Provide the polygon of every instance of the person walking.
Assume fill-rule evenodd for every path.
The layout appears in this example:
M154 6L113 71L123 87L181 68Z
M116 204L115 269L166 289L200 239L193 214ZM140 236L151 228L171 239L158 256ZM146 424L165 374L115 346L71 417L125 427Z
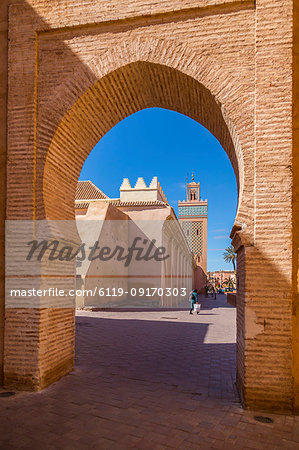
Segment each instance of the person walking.
M194 306L196 302L197 304L197 289L194 289L191 294L191 298L190 299L191 303L190 310L190 314L193 314Z

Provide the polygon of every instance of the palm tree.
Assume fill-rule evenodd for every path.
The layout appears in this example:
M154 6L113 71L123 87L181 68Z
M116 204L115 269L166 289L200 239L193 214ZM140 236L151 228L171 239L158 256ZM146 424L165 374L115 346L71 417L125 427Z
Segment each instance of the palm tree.
M230 276L224 280L223 285L226 285L229 289L234 288L235 288L235 280Z
M225 262L232 262L233 264L234 272L236 269L235 264L236 258L236 254L234 250L234 247L232 245L227 248L226 248L224 253L223 254L223 255Z

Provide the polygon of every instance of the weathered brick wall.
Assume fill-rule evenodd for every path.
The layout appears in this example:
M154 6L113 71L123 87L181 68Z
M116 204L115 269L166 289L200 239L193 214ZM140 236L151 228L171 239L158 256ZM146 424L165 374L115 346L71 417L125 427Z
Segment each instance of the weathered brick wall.
M237 317L237 334L236 338L237 342L237 366L236 381L239 393L242 400L244 403L244 390L245 368L245 250L244 246L239 247L235 241L234 244L237 250L237 293L236 297Z
M241 229L233 240L238 250L239 289L238 296L238 383L247 406L277 409L292 409L293 397L292 373L298 386L298 373L292 365L292 329L295 337L297 321L292 316L292 306L297 290L297 265L296 256L297 210L294 205L292 234L292 193L294 200L297 192L292 182L292 152L294 145L292 131L292 0L223 1L219 0L129 1L44 1L32 0L11 6L9 25L8 169L7 212L10 219L47 217L62 219L74 217L73 201L76 183L82 166L92 147L115 124L128 115L145 107L158 106L176 110L198 120L218 138L230 157L239 185L239 201L235 229ZM8 383L26 385L24 367L18 367L21 353L32 368L32 374L38 373L32 384L38 389L70 369L73 356L73 312L27 311L25 316L19 311L9 310L6 331L6 362ZM30 315L33 329L17 342L18 319L22 327ZM0 132L2 150L6 147L3 123ZM4 93L6 67L0 80ZM57 334L53 331L64 327L66 332ZM293 349L295 355L298 347L294 342Z
M4 333L4 257L5 214L6 204L6 161L7 139L7 69L8 65L7 56L8 42L7 38L8 24L8 4L19 3L21 2L18 0L2 0L0 3L0 62L1 60L0 69L0 191L2 194L0 198L0 384L1 386L3 375L3 357Z
M298 265L299 261L299 256L298 252L299 244L299 150L298 152L299 146L299 4L297 1L294 5L294 17L293 21L294 27L294 37L293 60L294 75L293 84L294 91L293 92L293 163L292 161L294 178L293 185L293 287L293 365L294 387L294 409L298 415L299 409L299 298L298 294L299 286L299 269Z
M292 145L292 1L256 0L256 89L255 112L255 180L254 245L250 260L246 262L246 295L245 330L248 323L246 316L253 318L252 330L248 328L249 335L246 344L246 404L251 407L258 406L267 408L270 401L275 408L287 409L292 405L291 340L292 297L291 293L292 273L292 232L291 225L292 183L291 169Z

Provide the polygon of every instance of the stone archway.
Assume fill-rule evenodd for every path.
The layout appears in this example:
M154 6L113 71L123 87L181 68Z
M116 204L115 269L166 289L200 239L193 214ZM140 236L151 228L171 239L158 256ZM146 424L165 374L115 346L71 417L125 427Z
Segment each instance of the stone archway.
M43 141L51 142L47 154L43 174L42 193L40 190L36 201L37 205L44 205L44 210L37 211L37 217L41 218L45 217L50 220L73 219L73 208L76 183L85 160L96 143L113 126L127 116L141 109L157 106L175 110L192 118L206 127L219 141L228 154L236 175L239 196L238 209L232 234L240 258L244 257L244 244L248 246L253 242L252 213L254 198L252 179L252 161L249 154L244 160L239 137L227 115L224 108L204 86L193 78L176 69L163 65L145 61L137 61L121 67L107 74L86 90L68 111L60 122L53 138L43 136ZM245 292L239 291L238 323L238 378L240 390L243 391L245 357L243 348L245 319L243 310ZM238 273L240 283L245 283L245 269L241 268ZM75 89L74 84L63 93L65 98L69 98ZM81 82L79 91L82 91L82 74L78 78ZM97 63L93 60L93 66L98 67ZM244 138L244 145L250 145ZM70 166L69 160L74 161ZM50 117L50 110L46 116Z
M90 80L86 83L84 91L59 122L53 136L49 132L54 126L53 113L54 109L51 104L45 110L44 120L41 120L39 135L40 141L39 152L45 147L45 154L41 155L40 164L36 167L35 212L36 219L54 221L74 221L74 203L77 180L87 156L100 138L122 119L139 110L152 107L161 107L174 110L190 117L202 124L218 139L229 156L236 175L239 195L239 203L235 226L238 230L245 229L247 242L253 239L250 235L251 221L245 222L251 215L243 205L243 198L246 204L253 204L253 191L248 188L244 189L244 180L249 179L250 170L244 162L240 140L231 122L227 117L223 107L205 86L192 77L171 67L146 61L137 61L121 67L107 74L90 86ZM39 389L71 369L74 351L73 342L74 317L72 309L57 308L50 310L42 310L40 314L44 316L39 325L46 330L53 329L56 333L48 334L44 347L44 353L38 353L36 369L41 374L31 386ZM71 88L65 87L64 98L71 98ZM240 270L239 279L244 279L246 271ZM65 333L56 334L59 327L64 327ZM13 382L8 373L6 373L7 384ZM244 355L239 354L240 365L243 365ZM64 272L72 274L72 264ZM53 122L51 127L47 126L50 118ZM239 322L239 328L243 329L244 324ZM48 148L43 143L51 142ZM45 373L40 370L40 366L44 367ZM85 80L82 76L77 81Z
M60 121L53 137L49 133L49 128L42 123L41 140L50 143L49 148L45 152L45 164L37 170L41 183L37 184L36 201L36 217L57 220L74 218L73 206L74 188L70 189L70 183L76 184L82 167L91 150L105 133L127 116L145 108L158 107L174 110L192 118L207 128L219 141L229 157L235 172L238 187L239 203L236 219L236 224L246 224L246 228L250 227L250 212L242 207L243 203L252 204L252 194L247 187L250 177L249 164L244 162L240 141L236 131L231 122L227 117L224 109L207 88L190 76L168 66L144 61L137 61L114 70L87 88ZM48 108L45 114L49 120L50 112ZM68 90L63 94L68 98ZM53 183L54 177L59 183Z
M137 5L136 16L127 4L121 6L118 14L109 2L98 1L99 6L106 5L104 10L75 3L72 15L65 15L63 2L50 11L45 2L16 5L10 8L9 88L8 105L8 169L7 218L11 220L73 219L74 187L84 160L95 143L118 121L139 109L158 106L178 111L200 122L216 136L229 156L238 179L239 203L235 225L232 231L233 244L238 251L238 386L247 407L291 410L298 402L298 371L294 369L291 342L296 329L293 305L296 289L297 263L294 258L294 242L290 224L292 209L292 112L291 31L286 33L292 1L288 0L278 7L269 8L264 0L222 3L217 1L195 7L190 0L186 10L176 3L173 7L161 0L158 5L142 8ZM40 389L69 371L73 365L74 313L70 308L53 309L41 308L6 308L4 373L6 385ZM275 19L277 34L272 32L271 25ZM297 344L293 342L293 355L297 350ZM272 291L275 279L275 296Z

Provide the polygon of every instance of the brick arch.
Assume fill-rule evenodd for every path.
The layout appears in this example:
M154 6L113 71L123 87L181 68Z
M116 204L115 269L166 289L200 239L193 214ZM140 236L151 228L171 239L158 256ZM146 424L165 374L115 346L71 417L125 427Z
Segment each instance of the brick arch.
M177 69L168 66L146 61L138 61L122 66L99 79L83 93L66 113L60 122L55 132L47 153L43 174L43 191L36 194L41 196L37 204L44 205L45 216L50 219L74 219L74 211L73 207L75 187L84 162L92 149L103 135L124 118L142 109L154 107L159 107L179 112L197 121L207 128L218 140L227 153L234 169L237 181L239 197L239 204L237 222L242 222L242 196L244 184L244 162L240 143L237 134L222 105L205 86L194 78ZM41 208L38 217L44 212Z
M89 147L87 151L83 150L84 159L102 136L113 126L127 116L141 109L157 106L175 110L195 119L211 131L220 142L228 154L235 172L238 186L238 208L235 221L235 229L244 229L239 234L243 242L252 242L253 226L252 215L253 197L253 159L252 150L254 145L252 123L253 103L253 94L249 87L242 90L232 90L232 79L241 75L232 74L228 80L220 65L208 54L196 55L180 42L173 42L151 38L139 39L133 42L124 41L120 46L108 50L99 57L90 58L88 66L82 66L50 96L48 106L40 116L39 139L39 150L44 164L37 165L36 199L37 211L36 218L44 217L43 205L47 195L47 181L51 164L55 165L55 152L60 153L60 149L67 144L75 149L71 128L79 122L81 127L97 114L101 114L101 106L111 119L84 129L80 128L81 138L85 142L77 152L73 151L73 157L79 157L74 166L82 167L84 161L81 149ZM80 173L78 169L71 177L74 184ZM176 92L171 89L171 82L175 82ZM91 105L93 101L97 106L97 112ZM101 102L101 97L106 99L106 103ZM133 83L138 80L138 86ZM87 141L84 134L88 134ZM59 195L55 198L59 201Z
M247 153L242 148L248 148L250 135L242 133L242 128L235 119L237 110L240 116L243 110L236 107L237 101L232 94L229 102L221 102L225 97L229 98L224 81L216 85L215 74L210 74L211 81L203 83L210 78L204 63L200 71L194 58L188 56L182 46L175 49L171 45L164 51L147 43L142 52L144 59L138 59L139 53L133 59L130 54L121 59L120 52L105 64L104 69L99 61L93 59L86 70L82 69L75 73L72 78L58 88L45 110L39 108L35 183L34 188L34 219L74 219L74 198L77 181L82 167L89 153L102 136L121 120L139 110L157 106L177 111L188 116L201 123L217 138L227 152L235 171L239 187L239 207L236 220L250 229L250 224L242 206L244 201L249 211L248 193L253 195L247 169L248 161ZM36 323L35 314L40 322L39 334L44 333L43 352L38 353L33 369L36 378L21 376L16 382L16 375L10 372L10 367L14 367L12 358L6 363L5 380L6 385L16 384L29 386L34 389L39 389L47 385L72 369L74 353L74 311L67 302L67 307L43 308L40 313L32 309L32 321ZM64 288L73 287L75 268L73 263L67 264L63 263L62 271ZM61 229L61 239L73 241L78 238L73 221L70 230ZM7 323L15 323L14 310L10 310ZM242 366L244 358L244 350L241 344L240 357ZM244 328L241 317L239 329L242 336ZM216 88L222 93L219 97L215 95ZM63 330L57 339L56 329ZM242 387L244 378L243 374L239 380ZM170 65L160 63L169 59ZM7 328L9 333L13 334L12 328ZM119 65L127 59L126 65ZM235 109L235 115L230 113ZM34 354L39 350L34 348ZM242 273L243 281L245 269Z
M299 410L298 331L298 310L295 316L298 294L298 212L296 192L298 177L295 154L298 127L292 111L297 92L297 73L292 70L292 53L296 53L295 36L291 10L296 1L273 2L263 0L235 2L216 0L196 2L174 2L131 1L123 2L96 0L92 2L70 0L50 3L43 1L17 2L9 0L8 64L6 81L6 49L1 80L4 90L3 105L7 105L7 123L5 109L1 123L3 148L7 147L7 192L1 208L9 220L45 218L44 179L55 188L59 178L59 163L64 170L66 154L53 146L59 135L71 143L65 130L73 130L68 122L83 94L110 74L137 61L165 66L188 76L205 87L214 99L229 130L238 163L240 185L239 208L234 229L242 228L242 232L234 233L234 245L238 248L238 267L247 276L238 278L237 321L238 385L246 405L255 409ZM5 308L4 380L7 386L28 386L38 390L73 368L73 345L74 323L72 310L37 308ZM70 166L79 166L78 153L69 148L68 159ZM80 126L86 122L86 110L77 117ZM60 186L71 190L75 177L71 173L68 184ZM47 209L55 199L65 205L53 188L54 200L47 201ZM0 370L3 323L0 317ZM7 10L3 8L5 29ZM163 84L165 80L162 75L156 79ZM67 218L69 213L66 208L63 212Z

